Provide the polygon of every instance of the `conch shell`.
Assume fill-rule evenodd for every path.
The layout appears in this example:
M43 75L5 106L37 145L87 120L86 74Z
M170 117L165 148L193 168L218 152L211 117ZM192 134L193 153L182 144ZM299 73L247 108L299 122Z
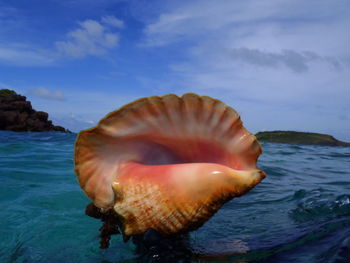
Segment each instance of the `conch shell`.
M81 187L96 206L103 211L114 210L120 219L122 231L127 236L140 234L151 228L166 235L186 232L198 228L212 216L226 202L249 191L265 177L265 173L256 168L257 157L261 154L261 147L255 137L244 128L237 112L220 101L206 96L199 96L195 94L186 94L181 97L174 95L167 95L160 97L148 97L137 100L107 115L96 127L80 132L75 145L75 169Z

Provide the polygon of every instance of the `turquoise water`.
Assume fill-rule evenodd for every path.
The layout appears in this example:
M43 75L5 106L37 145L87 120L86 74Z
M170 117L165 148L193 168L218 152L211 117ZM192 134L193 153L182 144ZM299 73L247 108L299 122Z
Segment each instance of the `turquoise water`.
M201 228L190 234L184 245L171 245L164 251L141 251L131 242L123 243L121 235L113 236L110 248L106 250L99 250L98 229L101 225L100 221L84 215L85 207L89 202L78 186L73 169L73 147L76 135L60 133L17 133L0 131L0 262L191 262L327 262L350 262L350 148L340 147L304 146L263 143L264 152L259 161L259 166L269 175L265 180L245 196L235 199L228 203L209 221Z

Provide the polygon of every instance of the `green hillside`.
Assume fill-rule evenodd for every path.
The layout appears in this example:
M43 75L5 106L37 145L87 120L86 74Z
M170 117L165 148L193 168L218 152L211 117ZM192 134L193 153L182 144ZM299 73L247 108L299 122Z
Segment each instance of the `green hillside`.
M255 135L259 141L273 142L277 143L296 144L316 145L333 146L350 146L350 143L340 141L336 139L332 136L325 134L314 133L308 132L284 131L268 131L264 132L259 132Z

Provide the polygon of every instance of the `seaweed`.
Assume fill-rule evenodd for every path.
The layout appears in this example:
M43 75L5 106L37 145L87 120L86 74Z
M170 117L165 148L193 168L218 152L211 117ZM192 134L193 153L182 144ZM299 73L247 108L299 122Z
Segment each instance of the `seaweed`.
M102 226L99 229L100 233L99 237L101 238L100 243L100 248L102 249L106 249L109 247L110 241L112 235L120 234L121 233L119 229L120 227L120 223L119 219L115 214L114 210L109 210L105 212L103 212L92 203L91 203L86 206L85 214L89 216L94 218L99 219L103 222Z

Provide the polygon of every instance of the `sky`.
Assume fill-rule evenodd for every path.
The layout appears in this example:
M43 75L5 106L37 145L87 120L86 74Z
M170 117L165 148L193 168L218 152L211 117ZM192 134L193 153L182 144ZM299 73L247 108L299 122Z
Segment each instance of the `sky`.
M246 128L252 132L272 130L290 130L328 133L339 139L350 141L350 2L346 0L230 0L173 1L131 0L0 0L0 88L8 88L26 96L32 103L34 109L48 112L54 123L75 131L92 127L105 115L123 105L141 97L173 93L180 95L189 92L211 96L221 100L238 111Z

